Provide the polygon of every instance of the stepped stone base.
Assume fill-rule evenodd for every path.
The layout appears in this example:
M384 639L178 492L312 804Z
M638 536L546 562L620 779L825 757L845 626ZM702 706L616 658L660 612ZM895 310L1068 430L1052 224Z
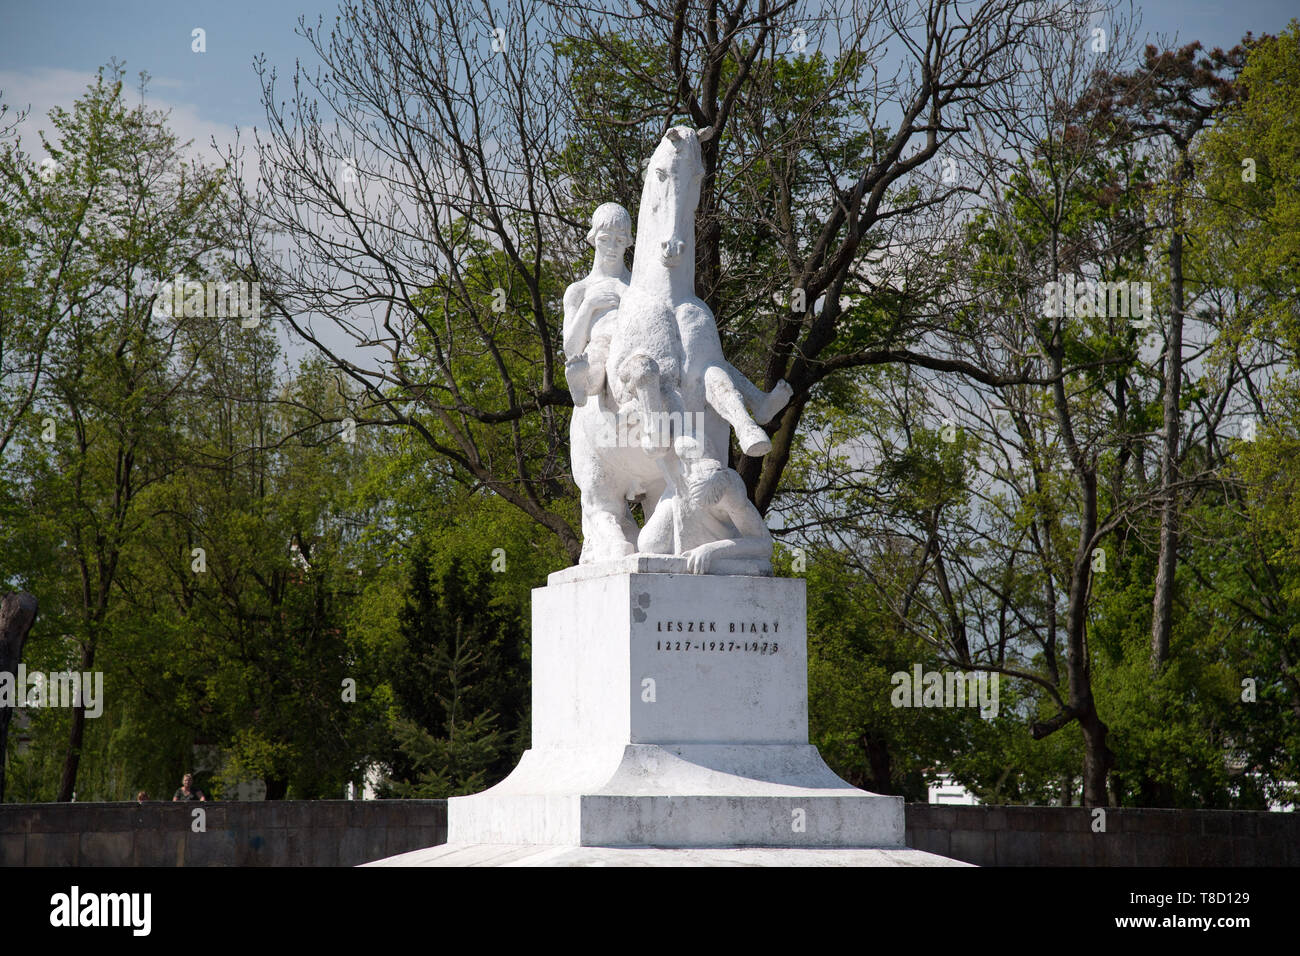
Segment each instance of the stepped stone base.
M854 788L833 774L812 745L767 745L630 745L608 748L531 750L507 780L483 793L448 801L448 840L453 843L558 844L590 846L729 847L898 847L904 844L903 798L875 795Z
M745 575L675 574L678 559L635 556L620 562L566 569L533 593L532 744L511 776L486 792L448 800L448 844L378 862L387 865L947 865L955 861L906 848L903 799L860 791L835 775L808 740L805 586L803 580Z
M969 865L942 856L907 848L882 849L713 848L624 848L483 844L448 844L406 853L365 865L389 867L590 867L687 866L715 867L778 866L823 867L956 867Z

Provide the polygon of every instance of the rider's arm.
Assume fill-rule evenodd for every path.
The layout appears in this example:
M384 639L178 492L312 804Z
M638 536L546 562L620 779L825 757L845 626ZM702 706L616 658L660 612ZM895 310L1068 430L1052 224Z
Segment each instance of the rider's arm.
M592 322L592 311L585 297L585 289L581 283L573 283L566 291L564 298L563 347L566 359L573 359L582 354L588 344Z

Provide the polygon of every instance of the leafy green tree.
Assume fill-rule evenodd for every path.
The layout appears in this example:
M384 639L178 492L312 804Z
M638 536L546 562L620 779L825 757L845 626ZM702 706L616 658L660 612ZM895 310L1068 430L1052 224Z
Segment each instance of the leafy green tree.
M261 778L270 798L335 796L365 772L366 754L380 748L381 683L368 647L350 630L345 607L360 590L356 532L371 512L350 508L371 450L365 436L320 422L341 417L348 396L319 364L305 363L291 381L279 387L273 375L275 348L271 334L230 326L220 347L197 363L203 371L184 427L194 441L191 467L171 483L161 504L167 519L153 556L162 581L154 613L170 624L166 645L155 649L174 663L179 688L173 704L176 722L224 753L218 781L223 786Z
M932 665L936 658L921 640L901 629L887 608L870 606L875 596L856 579L843 556L827 549L817 549L805 554L809 592L809 705L810 737L830 766L844 779L871 792L901 794L914 803L927 801L927 771L946 765L958 746L960 715L939 709L900 710L892 707L893 675L901 671L911 676L915 661Z
M1168 208L1161 217L1168 234L1169 312L1164 331L1165 343L1162 377L1162 441L1160 449L1160 541L1154 587L1151 651L1152 670L1157 675L1169 658L1182 501L1178 490L1183 444L1184 325L1189 306L1196 298L1195 290L1189 290L1184 265L1184 247L1191 222L1196 218L1196 171L1194 159L1197 138L1240 93L1234 81L1244 59L1243 47L1204 53L1198 41L1176 50L1162 51L1148 44L1141 66L1131 72L1097 77L1099 103L1094 104L1101 120L1116 118L1123 134L1170 147L1166 188L1158 201Z
M22 538L58 560L55 569L74 568L75 583L32 582L50 612L39 625L42 633L62 634L63 665L92 672L99 653L123 624L117 611L127 551L149 526L142 504L151 487L171 474L179 463L177 442L169 429L175 391L172 367L187 341L205 336L206 328L158 316L146 286L201 267L218 241L220 225L213 215L221 173L187 164L160 115L126 105L120 68L101 74L70 112L56 107L50 116L55 138L43 142L50 161L42 167L16 146L5 150L0 174L19 198L17 236L24 250L21 261L7 255L8 269L20 268L21 301L37 306L24 342L39 351L43 371L17 428L20 494L28 498ZM58 799L72 799L86 731L85 708L72 707Z
M524 660L526 621L517 608L492 604L489 567L468 565L455 553L438 568L426 544L421 542L411 557L408 602L401 616L402 645L392 661L389 678L400 713L395 724L399 749L393 760L393 777L399 782L396 793L438 798L475 791L504 777L516 763L527 731L528 683Z
M1300 20L1293 20L1281 35L1246 43L1248 54L1238 80L1241 99L1225 112L1205 142L1207 203L1203 213L1214 234L1224 239L1214 247L1233 288L1265 293L1257 318L1261 331L1277 329L1294 349L1300 338L1295 306L1295 276L1300 269L1300 158L1296 149L1298 136L1293 119L1300 104L1300 56L1295 45L1300 34Z
M786 378L795 392L766 459L735 462L759 510L766 512L776 493L812 390L845 369L895 363L931 368L964 368L942 320L913 281L926 271L892 267L901 235L920 214L947 219L945 204L962 191L924 171L978 117L997 113L989 91L1015 73L1014 54L1026 30L1051 28L1057 19L1031 0L989 0L953 22L941 4L919 13L899 71L887 78L873 67L899 19L914 17L907 0L889 0L861 18L793 4L731 0L716 11L690 4L678 8L513 0L498 11L463 0L369 0L347 7L332 29L304 31L324 67L319 85L296 82L290 100L277 93L274 74L263 72L268 134L259 151L262 191L243 195L246 210L294 242L297 256L258 262L276 289L274 308L366 391L375 418L413 428L428 449L559 537L572 561L581 547L562 453L571 403L559 363L560 290L580 272L591 197L635 199L643 159L670 121L715 130L704 142L696 266L698 290L718 315L730 354L767 389ZM304 321L324 315L375 359L360 363ZM786 42L796 28L813 37L841 28L838 54L806 52ZM890 285L870 326L843 299ZM464 43L468 34L500 37L493 45ZM333 131L315 121L325 113L339 118Z

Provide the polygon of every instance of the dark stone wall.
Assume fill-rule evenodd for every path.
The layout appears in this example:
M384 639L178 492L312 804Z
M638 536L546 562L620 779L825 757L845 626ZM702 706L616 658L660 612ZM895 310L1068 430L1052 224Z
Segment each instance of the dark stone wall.
M312 801L0 805L0 866L350 866L446 842L446 801ZM1087 808L912 805L906 805L907 845L981 866L1300 866L1300 813L1133 809L1106 809L1105 832L1092 832L1093 812ZM206 810L206 833L191 831L195 806Z
M446 801L339 801L297 801L166 803L99 803L0 805L0 866L350 866L446 842ZM193 808L202 808L206 815L206 832L193 832Z
M1300 866L1300 813L1114 808L1105 808L1105 832L1093 832L1093 810L1079 807L957 806L912 804L906 806L906 839L908 846L981 866L1119 866L1164 867Z

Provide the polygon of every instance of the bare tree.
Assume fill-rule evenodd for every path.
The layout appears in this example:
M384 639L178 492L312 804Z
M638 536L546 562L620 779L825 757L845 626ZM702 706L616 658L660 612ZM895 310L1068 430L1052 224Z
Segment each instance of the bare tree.
M559 537L575 560L580 548L567 486L567 386L556 379L561 295L570 270L555 260L576 249L574 224L564 219L564 183L547 162L566 137L558 65L546 39L554 31L549 8L516 1L498 13L464 0L396 0L348 5L333 32L301 27L324 64L314 75L298 69L289 103L279 101L276 73L262 69L270 134L258 140L259 189L244 195L252 273L269 284L273 308L361 388L367 400L355 415L360 424L399 424L414 429L454 477L501 495ZM289 240L289 248L268 254L257 239L265 226Z
M250 242L250 261L273 288L278 313L367 391L365 423L406 425L463 480L498 493L559 536L575 561L579 551L566 463L567 391L555 378L560 288L575 275L591 202L611 198L633 203L639 191L641 161L667 126L682 119L719 130L707 143L697 241L699 290L716 312L730 353L769 388L784 376L796 390L766 459L735 462L760 510L773 501L807 402L821 382L845 369L893 362L988 377L957 355L931 352L924 337L944 320L885 279L899 243L919 244L916 217L964 190L925 168L990 105L990 92L1014 77L1019 46L1035 25L1052 22L1042 4L1021 0L854 5L846 12L771 0L623 5L512 2L496 13L465 0L367 0L345 7L333 33L302 26L323 64L317 72L296 71L291 99L280 100L274 71L263 73L269 133L258 141L261 188L246 195L248 213L290 240L290 248L270 257ZM843 301L850 294L883 296L896 306L874 329ZM789 80L793 62L816 82Z
M1055 22L1046 5L1006 0L974 4L890 2L849 5L847 10L803 3L748 2L697 4L681 1L663 5L644 3L622 16L576 3L563 5L584 38L650 95L644 109L664 125L679 112L720 132L704 145L705 173L697 234L697 283L725 333L741 322L736 339L759 339L751 361L768 389L783 377L794 387L794 399L771 430L774 448L763 460L741 458L736 464L760 510L767 511L778 488L805 408L819 382L848 369L893 362L978 376L981 372L956 355L932 352L926 335L943 321L914 307L926 294L919 288L887 322L863 335L862 316L844 304L852 293L898 300L900 269L891 260L920 233L912 220L967 188L925 170L992 105L990 93L1014 79L1020 46L1037 26ZM757 231L780 251L769 273L753 275L748 258L722 240ZM781 74L806 42L827 58L803 96ZM589 116L598 127L626 125L628 118ZM664 51L666 61L645 51Z
M1104 43L1097 44L1089 11L1066 10L1022 39L1017 79L996 90L963 158L985 190L977 217L940 246L933 309L948 320L925 339L930 350L960 356L960 367L913 362L910 375L883 382L880 431L851 459L863 463L824 487L839 487L859 503L848 510L862 517L836 525L836 507L808 517L808 503L795 504L796 524L822 529L823 541L864 554L860 570L881 589L902 625L930 641L943 659L961 668L992 670L1035 687L1044 708L1029 716L1032 736L1039 739L1077 722L1084 736L1083 802L1094 806L1108 803L1107 780L1113 758L1093 691L1088 629L1093 574L1103 566L1105 541L1150 505L1153 494L1120 481L1103 485L1103 462L1131 455L1135 439L1127 410L1142 336L1129 315L1047 307L1046 292L1068 274L1092 281L1130 279L1128 260L1142 260L1148 231L1142 215L1141 180L1126 156L1114 153L1107 128L1075 108L1087 93L1095 67L1126 56L1125 33L1109 20ZM886 575L887 555L903 556L903 571Z

